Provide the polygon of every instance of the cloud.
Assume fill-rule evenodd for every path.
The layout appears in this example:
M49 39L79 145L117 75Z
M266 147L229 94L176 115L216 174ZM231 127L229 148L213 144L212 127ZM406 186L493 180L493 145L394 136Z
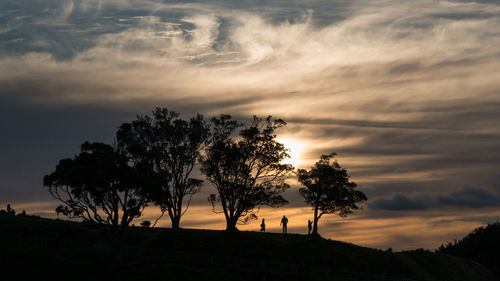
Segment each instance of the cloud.
M464 186L461 190L455 191L446 195L440 195L433 198L420 196L418 197L409 197L403 194L397 193L391 199L379 198L367 204L371 209L378 210L401 211L426 210L430 208L441 209L444 207L457 207L480 208L496 207L500 205L500 197L497 193L484 189L468 186Z
M41 186L41 176L52 169L59 158L73 156L81 142L88 140L112 141L116 125L134 118L135 113L147 113L156 106L164 106L187 115L198 112L210 115L229 113L241 119L257 114L284 118L289 124L278 136L300 142L304 148L302 168L308 168L324 153L337 152L340 163L372 201L362 215L373 224L377 218L399 217L417 213L422 220L441 215L437 211L454 213L461 206L477 207L474 212L486 212L487 206L497 206L494 191L469 189L457 190L457 185L491 186L498 182L497 176L500 165L500 103L498 74L500 70L500 8L495 1L322 1L229 1L212 0L184 3L176 1L65 1L48 2L18 1L0 3L0 119L9 121L0 123L1 178L0 197L10 201L20 200L30 193L30 200L50 200ZM354 222L347 228L357 233L352 239L373 246L375 240L386 241L381 233L372 233L368 241L360 236L370 226ZM293 189L289 194L290 208L303 206L302 200ZM202 210L206 200L206 194L201 194L192 201ZM204 224L199 219L193 226ZM420 227L429 227L419 220Z
M497 194L487 190L473 187L469 186L465 186L462 190L456 191L452 193L447 196L441 196L437 197L437 202L442 205L449 206L453 206L474 208L489 207L500 206L500 196Z
M421 210L426 210L428 204L425 199L411 198L407 197L402 194L396 194L390 199L386 199L380 198L374 201L375 202L368 203L368 206L373 209L385 210L396 211Z
M426 2L410 3L375 1L369 4L354 1L327 5L322 1L312 1L308 10L293 2L284 10L279 1L270 1L250 9L243 3L227 5L217 1L186 4L177 4L146 1L140 7L132 1L64 1L56 5L34 7L18 5L7 19L9 26L17 26L5 39L19 37L18 45L2 45L1 50L11 54L0 61L3 69L0 96L4 99L46 106L54 105L99 104L144 112L161 103L179 111L213 114L227 112L239 115L270 114L288 119L290 131L310 144L311 149L305 154L313 159L323 152L341 149L342 157L357 157L358 162L392 154L386 165L354 167L375 173L390 173L402 165L411 173L451 168L461 160L480 166L485 160L497 168L499 156L491 151L498 151L498 95L499 83L496 76L500 51L496 27L499 20L498 7L485 3ZM54 14L64 14L64 25L50 22ZM51 35L41 48L28 45L43 40L37 36ZM84 21L84 13L93 13L95 20ZM18 16L30 16L27 22L15 21ZM34 28L39 28L39 32L27 33Z

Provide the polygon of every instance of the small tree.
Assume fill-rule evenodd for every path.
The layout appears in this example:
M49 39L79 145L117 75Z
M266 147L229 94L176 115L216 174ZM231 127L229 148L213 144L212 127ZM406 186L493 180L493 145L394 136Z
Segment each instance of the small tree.
M50 194L63 204L56 208L56 212L72 218L80 218L86 221L118 227L126 227L136 218L140 217L148 202L138 174L134 167L128 166L128 158L111 146L103 143L92 143L86 142L81 145L81 152L73 158L60 160L54 172L43 177L44 186L48 187Z
M287 124L282 119L272 120L270 116L263 120L254 116L252 124L239 132L239 136L233 140L232 135L237 128L243 126L228 115L222 115L217 118L212 118L213 129L210 141L205 150L206 154L202 163L202 169L208 180L214 184L217 194L210 194L209 200L215 213L217 203L221 203L222 209L226 219L226 230L235 231L237 223L245 224L251 219L255 219L254 209L263 205L277 207L289 203L280 195L290 187L284 181L294 168L288 164L281 164L282 160L289 157L283 144L276 141L275 130Z
M202 115L197 115L187 121L180 118L178 113L162 108L156 108L153 112L153 116L138 116L136 121L122 124L117 133L118 146L123 149L134 163L139 166L150 175L151 190L150 199L159 206L163 214L167 211L171 221L172 228L179 228L181 217L187 212L192 196L199 191L203 180L190 177L192 171L200 156L200 149L208 137L209 127L204 120Z
M299 190L300 195L304 197L306 204L311 205L314 211L313 228L312 234L318 234L318 220L325 214L336 214L344 218L355 210L360 208L356 204L367 200L366 195L362 192L355 189L357 185L353 182L349 181L349 177L346 170L341 167L336 160L332 162L332 158L337 154L333 153L326 155L322 155L319 161L308 171L301 169L298 170L298 181L306 187Z

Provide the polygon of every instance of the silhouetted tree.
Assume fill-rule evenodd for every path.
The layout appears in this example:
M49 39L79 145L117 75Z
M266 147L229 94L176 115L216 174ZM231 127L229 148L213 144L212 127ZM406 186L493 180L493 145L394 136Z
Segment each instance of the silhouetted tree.
M236 129L243 125L234 120L228 115L222 115L212 118L212 135L205 151L205 156L202 162L202 169L208 180L214 184L217 194L211 194L209 200L215 213L216 203L221 203L226 220L226 230L235 231L237 223L245 224L251 219L255 219L254 209L263 205L277 207L289 203L280 195L290 187L284 181L294 168L288 164L281 164L282 160L289 157L283 144L276 141L275 130L287 124L281 119L272 120L270 116L265 119L261 119L254 116L253 121L250 125L240 130L238 136L233 140L232 136Z
M152 185L150 197L153 202L160 207L163 215L166 211L171 219L172 228L179 228L181 218L188 209L192 196L199 191L203 181L190 176L200 155L200 149L207 139L209 132L209 126L199 114L187 121L180 118L178 113L162 108L155 108L152 117L146 116L138 116L136 121L122 124L117 133L117 139L119 147L126 151L132 161L144 170L150 170L146 173L150 176L150 181Z
M60 160L54 172L45 176L43 180L44 186L48 187L50 194L62 203L55 211L71 218L80 218L87 221L114 226L126 227L136 218L140 217L148 202L138 174L135 168L130 166L128 159L125 155L111 146L103 143L92 143L86 142L81 145L81 152L73 158Z
M60 160L55 171L44 177L44 186L48 187L49 191L53 197L64 203L56 208L57 214L61 213L71 218L80 218L86 221L99 224L110 225L112 229L113 271L117 270L121 264L121 233L136 218L140 217L148 202L146 186L144 181L146 176L143 172L139 172L135 166L131 166L129 159L123 152L103 143L92 143L86 142L82 144L80 153L73 158Z
M353 212L353 210L360 208L356 204L367 200L366 195L362 191L355 190L356 184L350 181L346 170L341 167L337 161L331 161L336 154L332 153L328 155L322 155L320 159L309 171L302 169L298 169L298 181L306 187L299 190L300 195L304 197L307 204L313 207L314 212L313 227L312 234L317 234L318 230L318 220L325 214L336 214L342 217L345 217Z

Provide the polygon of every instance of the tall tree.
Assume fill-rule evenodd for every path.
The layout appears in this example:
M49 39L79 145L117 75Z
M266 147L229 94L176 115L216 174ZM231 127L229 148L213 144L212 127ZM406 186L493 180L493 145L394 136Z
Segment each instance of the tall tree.
M135 164L149 171L152 187L151 200L162 209L162 214L167 212L171 221L172 228L179 228L181 218L188 209L192 196L200 190L202 180L190 176L200 156L200 149L207 139L209 132L209 127L200 114L193 117L188 121L179 118L179 114L164 108L155 108L152 117L146 116L138 116L136 120L121 125L117 133L118 146L126 152Z
M346 217L355 210L360 208L356 204L367 200L366 195L362 192L355 189L357 185L350 180L346 170L341 167L336 160L332 160L336 153L332 153L327 155L322 155L320 159L309 171L302 169L298 169L298 181L306 187L299 190L300 195L304 197L306 204L311 205L314 211L313 228L312 234L318 234L318 222L322 215L327 214L336 214L342 217Z
M60 160L54 172L44 176L44 186L48 187L50 194L63 204L56 208L56 212L63 214L71 218L80 218L86 221L118 227L126 227L136 218L140 217L148 202L139 174L134 167L129 166L128 158L122 153L111 146L103 143L92 143L86 142L81 145L81 152L73 158Z
M253 121L250 125L240 130L238 136L234 138L232 136L237 128L244 126L227 115L212 118L212 132L210 140L205 150L205 156L202 162L202 171L210 182L214 184L217 194L211 194L209 199L216 213L216 204L220 203L226 219L226 230L235 231L237 223L245 224L251 219L258 218L254 213L255 208L262 206L278 207L288 203L281 195L290 186L284 182L294 168L289 164L281 164L282 160L289 157L283 144L276 141L275 130L287 124L281 119L272 120L270 116L265 119L261 119L254 116Z

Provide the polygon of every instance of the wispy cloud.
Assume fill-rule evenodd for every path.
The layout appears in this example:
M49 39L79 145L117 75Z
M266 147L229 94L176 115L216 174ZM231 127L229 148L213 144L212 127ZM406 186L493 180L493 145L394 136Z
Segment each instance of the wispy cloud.
M2 2L0 12L4 24L0 30L0 117L10 121L0 123L4 138L0 139L2 163L0 195L6 200L17 201L26 190L32 190L35 197L42 198L41 175L51 170L58 158L73 155L81 141L95 139L112 141L113 131L119 123L134 118L134 113L146 113L156 106L165 106L184 113L202 112L207 115L229 113L244 119L254 114L282 117L290 123L279 135L302 143L303 168L313 164L321 153L338 152L340 161L378 209L399 209L383 214L387 218L417 211L421 217L444 205L457 209L463 198L482 198L480 190L460 188L465 185L487 187L496 193L500 163L500 95L500 47L500 6L493 1L336 1L269 1L258 3L243 1L204 1L193 3L178 3L174 1L61 1L47 3L27 1ZM369 205L352 224L366 230L371 214L383 215ZM290 195L293 200L289 211L302 204L298 196ZM400 245L418 237L396 239ZM32 159L32 166L26 167L20 159ZM203 207L204 193L196 206ZM11 189L12 185L19 185L18 192ZM431 204L421 198L433 198ZM79 133L70 125L77 124ZM369 239L379 239L375 233Z

